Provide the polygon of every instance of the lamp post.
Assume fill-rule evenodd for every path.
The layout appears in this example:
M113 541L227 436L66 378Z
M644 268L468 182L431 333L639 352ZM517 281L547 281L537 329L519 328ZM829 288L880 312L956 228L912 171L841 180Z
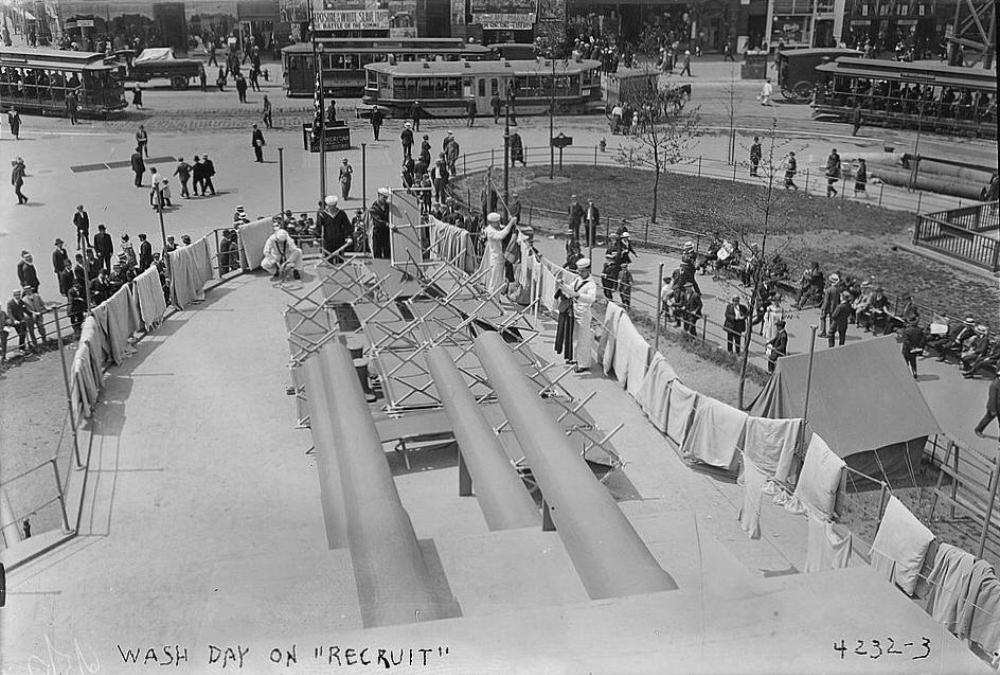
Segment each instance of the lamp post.
M283 147L278 147L279 159L279 180L280 202L280 209L283 214L285 210L284 179L283 156Z

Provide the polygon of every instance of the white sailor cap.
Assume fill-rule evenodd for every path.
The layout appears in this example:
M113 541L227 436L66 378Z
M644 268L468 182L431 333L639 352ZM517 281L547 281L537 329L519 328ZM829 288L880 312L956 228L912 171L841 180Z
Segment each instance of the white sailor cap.
M583 269L589 269L591 266L591 260L588 258L582 258L576 261L576 266L578 270Z

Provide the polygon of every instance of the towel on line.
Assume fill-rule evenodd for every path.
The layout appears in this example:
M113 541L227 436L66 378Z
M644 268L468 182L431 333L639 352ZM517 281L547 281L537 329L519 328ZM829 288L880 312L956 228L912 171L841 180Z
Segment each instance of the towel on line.
M737 450L742 440L748 414L707 396L700 398L691 427L682 446L682 455L686 461L695 461L726 469L733 469Z
M274 232L272 218L262 218L255 221L241 225L237 229L239 251L242 266L245 271L252 271L260 268L264 257L263 249L267 240Z
M684 444L688 431L690 420L699 404L700 395L686 386L677 379L670 384L668 412L666 436L680 447Z
M649 350L649 345L635 327L629 316L623 313L617 327L615 342L614 366L617 379L635 399L638 395L646 370Z
M796 445L798 441L802 423L802 419L773 419L757 417L748 417L742 453L769 477L783 482L787 481Z
M871 552L871 563L880 576L894 583L906 593L912 595L928 548L934 537L933 533L925 526L894 496L890 496L873 542Z
M953 633L957 632L959 612L970 590L970 580L976 560L973 555L957 547L942 542L938 547L932 570L927 576L926 585L928 589L926 600L926 611L937 622Z
M613 367L616 344L616 336L619 322L624 315L624 311L622 307L610 301L607 305L602 334L598 346L598 356L601 362L603 370L606 375L610 373Z
M809 514L807 556L803 571L804 573L823 571L847 567L853 551L853 538L851 533L847 528L818 517L814 514Z
M653 357L652 361L642 381L637 400L641 408L655 428L662 432L666 432L669 388L671 382L678 379L676 373L662 354L656 352Z
M824 519L830 519L833 513L845 463L841 458L834 453L818 434L813 433L806 453L805 458L793 496L799 500L806 509L812 509Z
M745 460L743 466L744 496L743 504L738 514L741 529L748 534L750 539L757 539L761 536L759 524L764 485L767 478L765 474L750 461Z

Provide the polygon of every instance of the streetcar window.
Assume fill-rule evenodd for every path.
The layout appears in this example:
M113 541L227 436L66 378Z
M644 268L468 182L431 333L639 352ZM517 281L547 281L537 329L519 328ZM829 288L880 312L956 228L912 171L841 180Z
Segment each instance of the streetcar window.
M481 78L478 81L478 97L486 97L486 80Z
M499 94L499 90L498 79L494 78L490 80L490 92L491 96Z

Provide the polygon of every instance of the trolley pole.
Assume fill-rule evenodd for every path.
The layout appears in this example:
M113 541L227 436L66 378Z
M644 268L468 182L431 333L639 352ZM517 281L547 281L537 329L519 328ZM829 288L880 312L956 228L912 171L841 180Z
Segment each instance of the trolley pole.
M280 209L282 214L284 214L285 208L284 178L283 157L283 147L278 147L279 161L279 180L280 202Z

